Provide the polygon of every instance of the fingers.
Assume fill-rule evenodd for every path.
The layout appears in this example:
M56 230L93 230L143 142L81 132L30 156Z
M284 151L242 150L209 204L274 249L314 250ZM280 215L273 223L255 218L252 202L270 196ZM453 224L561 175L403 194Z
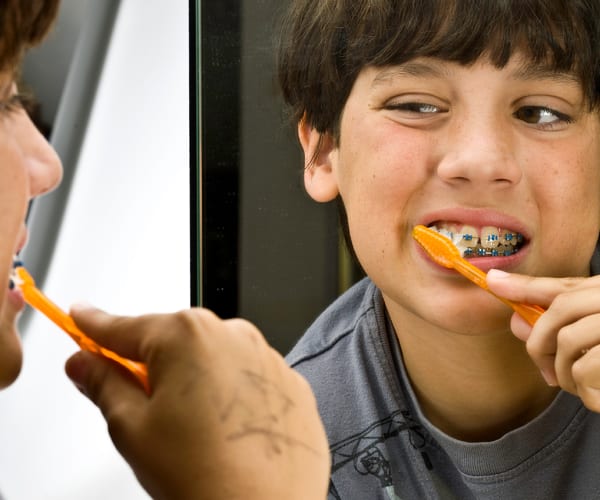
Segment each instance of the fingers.
M549 307L556 296L579 286L600 286L600 277L594 278L582 278L578 277L574 278L556 278L536 277L511 273L507 273L496 269L491 269L487 275L487 283L491 291L500 296L515 301L539 305L545 308ZM587 284L588 280L593 280L595 283Z
M530 335L532 330L532 326L523 318L519 314L515 313L511 319L511 330L516 337L525 343L527 341Z
M102 346L132 360L142 360L141 345L141 340L148 335L148 330L153 329L154 321L154 316L150 315L137 317L129 317L112 315L88 305L73 305L70 310L70 314L79 328L88 336Z
M567 390L573 391L572 377L567 375L565 371L576 360L583 349L588 349L600 343L600 287L579 286L557 296L548 309L540 318L533 328L527 340L527 350L542 372L548 382L554 385L559 384ZM560 367L560 373L556 372Z
M559 386L565 390L579 396L587 407L595 411L600 411L600 277L582 278L541 278L498 272L493 270L488 273L488 282L490 289L499 295L514 300L538 304L548 308L533 327L528 327L518 315L512 315L511 328L516 337L526 342L526 348L531 358L540 370L547 383Z
M600 413L600 348L596 347L582 354L580 358L573 364L573 378L575 383L576 393L580 397L587 408L593 411Z
M212 312L201 308L190 309L168 314L152 314L133 317L112 315L91 306L74 305L70 312L77 325L85 334L104 347L130 359L160 366L161 357L157 354L166 350L173 356L186 355L192 344L200 344L207 336L202 336L202 332L211 332L223 329L221 320ZM210 350L210 341L203 346Z
M588 363L591 357L596 358L600 353L600 314L594 314L583 318L560 329L557 336L557 345L554 366L556 382L567 391L577 394L583 380L592 380L590 374L586 373L586 364L579 363L580 359L586 356Z
M134 431L126 428L129 422L138 422L137 415L142 408L147 396L130 374L117 364L98 355L84 351L78 351L66 361L65 370L69 377L82 393L88 397L101 411L107 422L109 432L116 444L120 442L120 435Z

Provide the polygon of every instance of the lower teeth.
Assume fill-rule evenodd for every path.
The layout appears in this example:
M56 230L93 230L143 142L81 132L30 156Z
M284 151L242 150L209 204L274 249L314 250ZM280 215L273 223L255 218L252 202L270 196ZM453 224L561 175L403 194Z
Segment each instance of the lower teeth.
M519 247L514 247L511 245L506 246L500 245L495 248L486 248L479 246L474 247L470 247L465 249L458 248L462 251L463 257L488 257L509 256L514 254L519 251Z
M451 239L465 258L488 257L498 257L514 255L520 250L523 240L522 234L516 233L505 233L500 236L500 242L496 236L493 247L489 245L483 246L480 238L473 235L454 233L434 227L437 231Z

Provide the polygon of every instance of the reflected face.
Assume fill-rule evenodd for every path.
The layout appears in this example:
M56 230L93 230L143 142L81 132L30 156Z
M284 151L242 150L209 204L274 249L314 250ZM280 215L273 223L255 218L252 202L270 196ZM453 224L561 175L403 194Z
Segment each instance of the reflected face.
M553 73L514 56L506 67L498 69L483 60L469 67L434 59L417 59L398 67L366 68L359 74L342 113L339 145L330 140L306 175L306 189L316 200L325 201L339 194L345 204L353 246L365 271L381 289L393 321L419 320L450 330L469 334L507 329L510 311L493 298L453 272L433 265L410 236L415 224L434 225L463 233L506 232L522 234L525 244L513 255L483 257L472 261L486 271L492 267L533 275L560 276L589 274L589 264L600 229L600 130L597 112L590 112L578 82L571 75ZM300 131L307 156L314 145L316 132Z
M4 76L0 81L0 259L0 300L0 388L8 385L17 377L21 364L21 347L15 323L16 319L24 304L18 291L9 291L7 286L12 265L13 255L20 251L25 244L27 235L24 221L29 202L34 198L54 188L60 180L62 173L61 164L55 152L33 124L25 111L18 103L16 96L16 87L10 78Z

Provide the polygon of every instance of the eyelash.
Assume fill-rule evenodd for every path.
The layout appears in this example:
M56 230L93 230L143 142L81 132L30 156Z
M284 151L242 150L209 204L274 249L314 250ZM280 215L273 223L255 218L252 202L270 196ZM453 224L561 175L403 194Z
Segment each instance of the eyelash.
M397 104L388 104L384 106L384 109L395 111L405 111L417 114L433 114L440 111L440 107L435 105L426 103L418 102L404 102ZM429 108L429 112L423 113L423 108ZM443 112L446 110L441 110Z
M557 111L551 108L544 106L523 106L513 114L517 119L522 119L524 122L529 123L523 118L519 118L519 113L527 111L532 111L535 113L546 113L554 116L557 120L547 123L533 123L531 124L542 128L543 129L552 129L556 126L562 124L569 124L573 122L573 119L569 116L563 113Z
M569 124L574 121L570 116L548 107L542 106L528 105L530 106L523 106L513 113L514 117L527 123L545 130L550 130L561 124ZM447 112L447 110L436 105L416 101L414 102L406 102L395 104L387 104L382 107L385 109L391 111L407 112L416 115L427 115L442 114ZM557 117L555 121L547 123L530 123L519 115L526 111L537 113L547 113Z
M34 102L30 95L20 93L16 93L11 95L7 100L0 101L0 113L4 113L9 114L18 111L23 110L28 112L32 109Z

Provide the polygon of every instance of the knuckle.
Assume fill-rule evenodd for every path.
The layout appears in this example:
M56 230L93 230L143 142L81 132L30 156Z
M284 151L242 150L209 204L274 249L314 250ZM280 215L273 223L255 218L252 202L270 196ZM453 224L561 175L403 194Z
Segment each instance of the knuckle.
M532 359L538 359L542 357L543 353L542 347L540 343L530 338L526 343L525 347L527 352Z
M557 337L557 349L560 350L570 351L576 347L577 343L577 336L573 334L573 327L570 325L562 327L558 332Z
M584 387L586 378L588 372L586 367L586 363L581 360L576 360L573 364L571 368L571 375L574 382L577 387Z
M129 435L128 420L128 409L126 404L122 404L116 403L111 406L109 410L102 411L107 425L107 430L112 440L118 448L120 448Z
M109 374L109 367L107 366L108 362L104 360L97 360L89 372L84 383L84 388L86 396L104 412L106 406L104 403L105 399L104 392Z
M180 311L167 316L165 328L166 331L163 337L164 341L169 343L194 342L201 337L201 333L212 329L218 319L214 313L205 309L195 308Z
M230 331L240 334L244 336L249 339L252 343L256 345L261 346L267 345L265 338L255 325L249 321L241 318L234 318L232 319L226 320L227 325Z
M551 307L556 313L560 314L564 311L568 311L570 308L569 304L570 300L570 295L569 291L564 291L566 292L561 293L556 296L552 302ZM575 285L569 285L565 282L570 290Z

